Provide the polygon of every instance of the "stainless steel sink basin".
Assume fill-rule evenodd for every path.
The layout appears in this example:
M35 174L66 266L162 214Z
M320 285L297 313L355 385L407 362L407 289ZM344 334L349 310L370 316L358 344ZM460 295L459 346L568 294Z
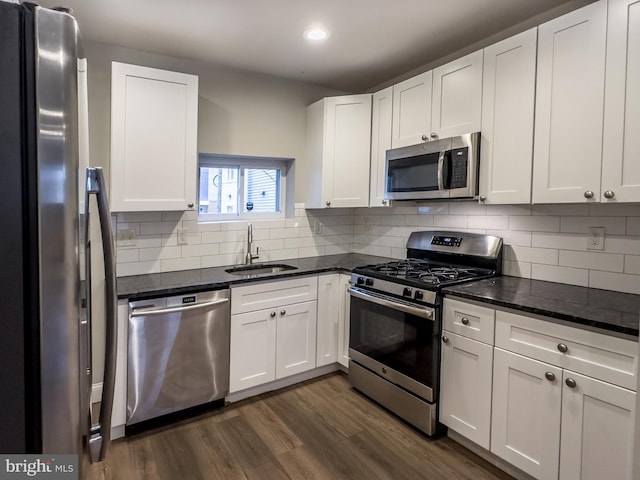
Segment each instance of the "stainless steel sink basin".
M297 269L297 267L284 264L255 264L251 265L244 265L224 270L226 272L234 275L245 276L252 276L270 274Z

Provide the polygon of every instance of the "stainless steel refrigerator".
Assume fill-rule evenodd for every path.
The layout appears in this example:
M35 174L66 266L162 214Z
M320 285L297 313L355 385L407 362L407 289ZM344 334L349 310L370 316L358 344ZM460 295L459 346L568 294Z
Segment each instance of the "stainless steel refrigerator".
M0 453L79 454L81 467L91 456L94 461L104 458L108 443L115 368L115 278L110 220L101 169L88 168L88 144L86 64L76 21L69 13L42 8L32 4L17 4L0 1L0 220L3 226L0 239ZM96 193L104 252L106 348L102 406L98 420L93 423L90 416L91 370L91 300L89 296L91 274L90 249L88 207Z

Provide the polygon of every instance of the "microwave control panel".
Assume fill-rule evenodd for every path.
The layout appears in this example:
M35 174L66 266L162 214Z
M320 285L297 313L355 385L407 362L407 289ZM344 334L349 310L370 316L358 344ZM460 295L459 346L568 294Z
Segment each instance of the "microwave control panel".
M450 150L451 160L450 180L448 188L452 189L459 188L465 188L467 185L468 157L468 147L455 149Z

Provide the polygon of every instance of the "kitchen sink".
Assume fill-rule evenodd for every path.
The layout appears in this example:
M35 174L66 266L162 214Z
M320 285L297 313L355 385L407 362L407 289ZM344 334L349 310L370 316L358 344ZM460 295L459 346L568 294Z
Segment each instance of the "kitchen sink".
M251 276L269 274L298 269L296 267L285 264L255 264L251 265L244 265L224 270L226 272L234 275L245 276Z

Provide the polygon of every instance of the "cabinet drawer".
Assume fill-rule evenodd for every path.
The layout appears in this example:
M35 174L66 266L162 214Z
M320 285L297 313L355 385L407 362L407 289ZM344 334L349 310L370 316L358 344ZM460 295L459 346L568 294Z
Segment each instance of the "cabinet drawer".
M242 313L275 307L283 305L291 304L310 301L317 299L317 277L312 277L304 277L287 280L277 281L266 283L253 284L246 286L236 287L232 287L231 292L231 314Z
M483 307L477 305L456 300L449 298L444 298L444 323L443 328L452 332L493 346L494 338L495 309Z
M564 368L633 390L636 388L637 361L637 343L632 341L554 323L508 312L496 311L496 323L495 346Z

